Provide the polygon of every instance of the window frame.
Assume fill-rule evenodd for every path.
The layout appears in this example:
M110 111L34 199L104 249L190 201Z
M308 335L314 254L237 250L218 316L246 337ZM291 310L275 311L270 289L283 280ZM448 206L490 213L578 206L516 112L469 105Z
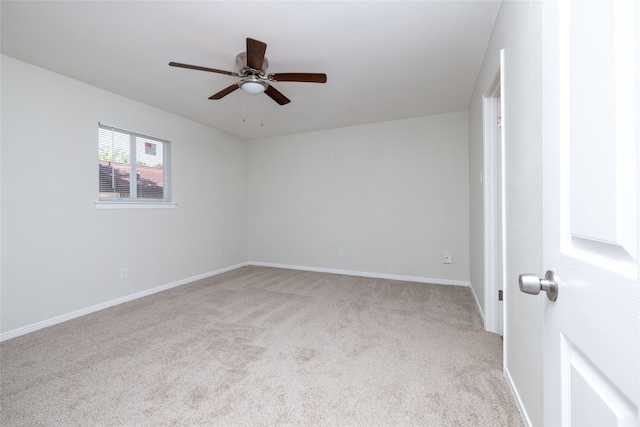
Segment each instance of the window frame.
M100 130L116 132L124 134L129 137L129 163L130 167L129 172L130 177L137 177L137 153L136 146L137 138L140 138L162 144L163 156L163 163L162 167L163 179L163 198L142 198L137 196L137 179L129 179L129 183L130 197L100 197L100 185L98 189L98 199L95 203L96 209L124 209L157 208L173 208L177 205L172 201L171 182L171 141L165 138L155 136L104 124L99 122L98 125L98 152L100 152ZM135 198L130 196L135 194Z

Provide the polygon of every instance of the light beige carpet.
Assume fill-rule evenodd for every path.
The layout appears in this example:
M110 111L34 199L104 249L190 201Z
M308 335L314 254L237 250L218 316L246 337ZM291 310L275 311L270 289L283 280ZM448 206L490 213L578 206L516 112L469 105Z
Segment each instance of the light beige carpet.
M6 341L0 345L1 386L0 419L2 426L148 426L169 425L192 426L317 426L519 426L523 423L502 375L501 337L484 331L469 288L435 285L259 267L245 267L143 298Z

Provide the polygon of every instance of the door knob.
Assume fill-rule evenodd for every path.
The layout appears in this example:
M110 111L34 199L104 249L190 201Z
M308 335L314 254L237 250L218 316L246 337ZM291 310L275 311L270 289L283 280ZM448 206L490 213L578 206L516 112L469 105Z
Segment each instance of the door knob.
M544 279L540 279L536 274L523 274L519 276L519 287L522 292L535 295L539 294L541 290L545 291L549 300L554 301L557 299L558 293L558 281L557 277L553 271L550 270L546 272Z

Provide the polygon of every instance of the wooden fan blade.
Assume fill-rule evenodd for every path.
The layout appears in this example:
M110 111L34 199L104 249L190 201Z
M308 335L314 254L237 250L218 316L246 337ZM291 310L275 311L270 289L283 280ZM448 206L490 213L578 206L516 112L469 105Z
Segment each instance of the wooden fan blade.
M239 76L239 74L233 72L205 67L198 66L180 63L174 62L170 62L169 65L171 66L184 68L196 70L212 72L222 74L234 76Z
M209 97L209 99L214 100L218 100L231 93L239 88L239 85L236 83L228 87Z
M283 82L303 82L322 83L326 83L327 79L326 74L322 73L275 73L273 74L269 74L269 79L274 81Z
M264 43L255 39L247 38L246 40L246 44L247 66L255 70L261 70L263 65L267 45Z
M270 84L265 91L265 95L266 94L276 102L280 105L284 105L290 102L292 102L281 93L272 86Z

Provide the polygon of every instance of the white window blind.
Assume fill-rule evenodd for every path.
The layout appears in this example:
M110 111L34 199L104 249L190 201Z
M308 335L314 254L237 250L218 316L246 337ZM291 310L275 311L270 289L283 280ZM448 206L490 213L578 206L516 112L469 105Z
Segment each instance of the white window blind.
M99 124L99 194L100 200L116 201L156 201L170 202L169 163L170 145L169 141L116 128Z

